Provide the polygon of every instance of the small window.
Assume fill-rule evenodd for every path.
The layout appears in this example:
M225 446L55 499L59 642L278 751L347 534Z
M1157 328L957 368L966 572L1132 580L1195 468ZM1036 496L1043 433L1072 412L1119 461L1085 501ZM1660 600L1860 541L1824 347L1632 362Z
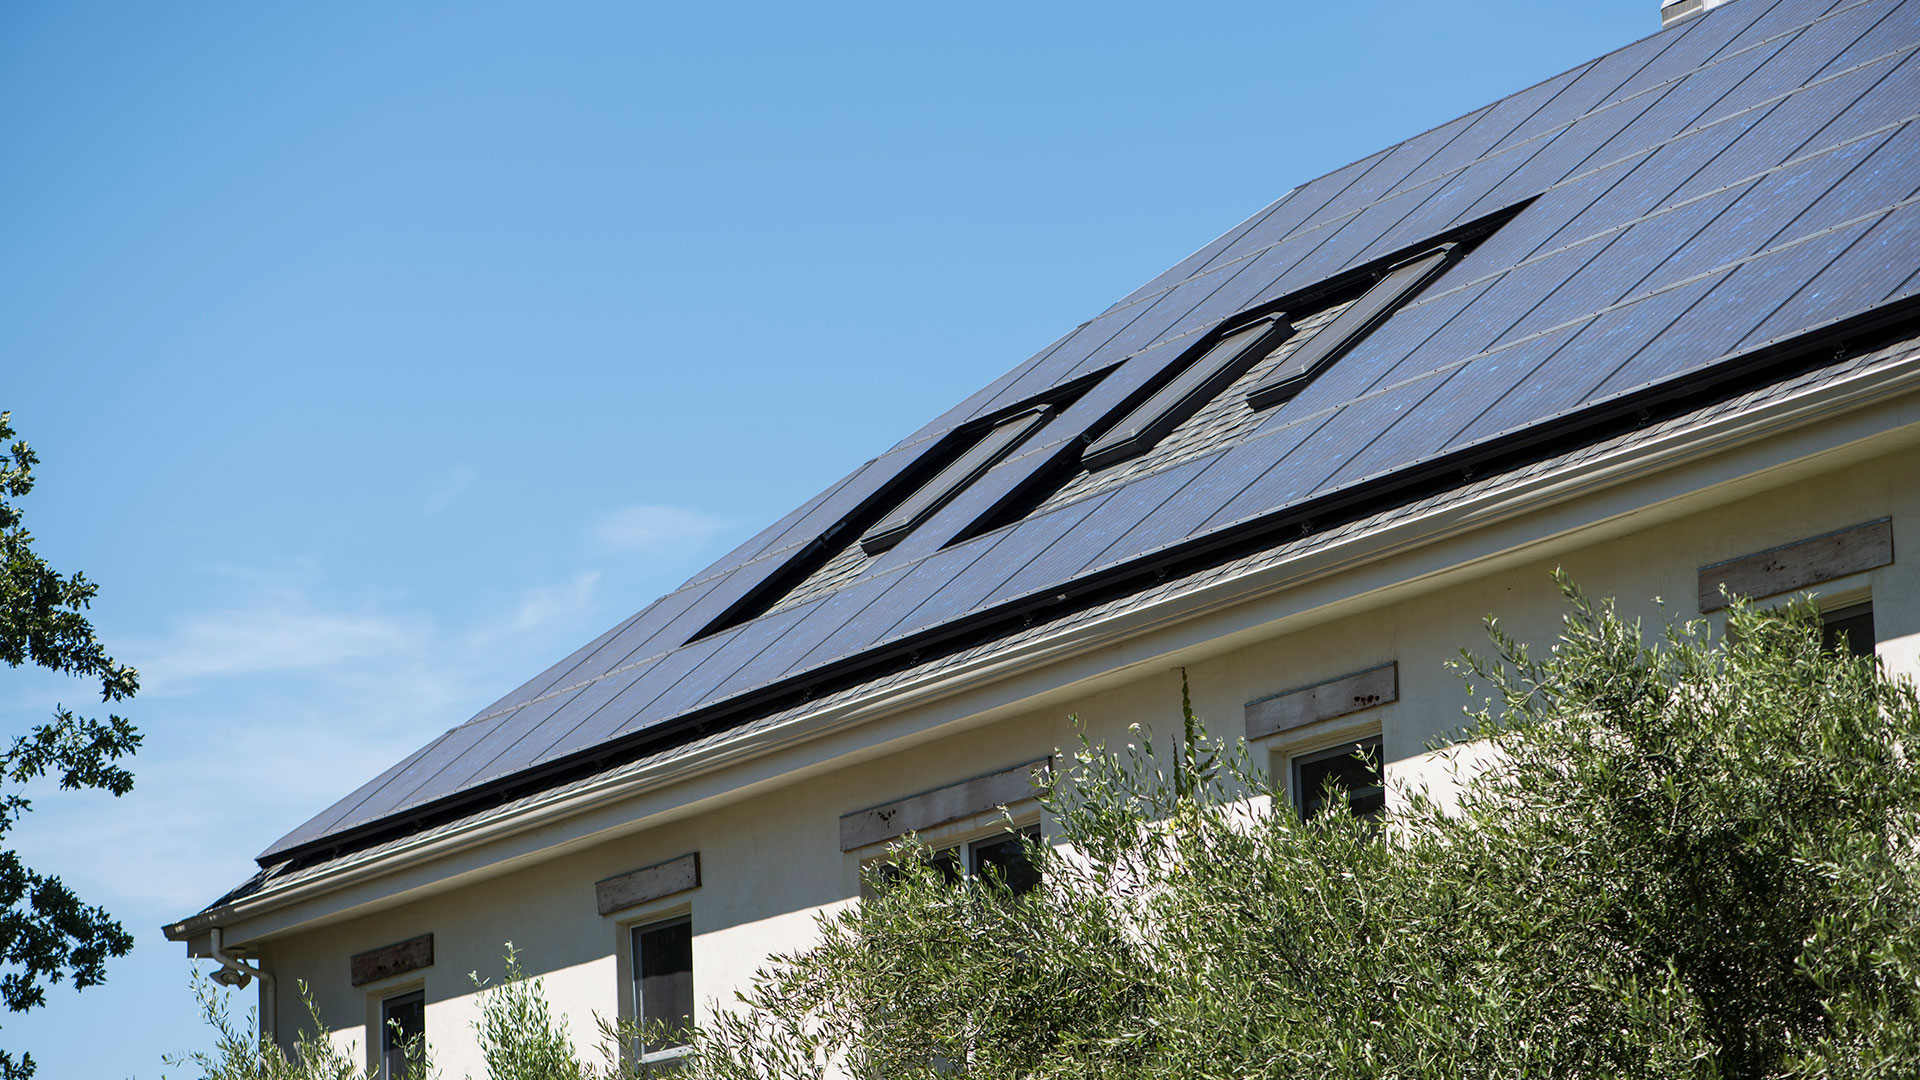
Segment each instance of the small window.
M1017 828L1011 833L1000 833L969 842L937 849L927 857L927 865L937 868L949 884L957 885L968 878L1003 882L1013 895L1024 895L1040 883L1040 870L1028 859L1023 839L1038 842L1041 836L1038 824ZM898 874L894 866L882 866L876 880L883 887Z
M1449 242L1389 268L1375 285L1326 326L1305 341L1286 363L1247 394L1248 403L1257 410L1279 405L1297 395L1326 367L1366 337L1445 267L1458 246Z
M1822 613L1823 629L1823 644L1828 650L1846 652L1856 657L1866 657L1874 655L1876 642L1871 603L1861 603Z
M637 1021L646 1028L651 1038L638 1049L641 1064L653 1066L676 1063L688 1050L694 1018L692 937L690 918L684 917L632 928L633 997ZM651 1029L664 1023L667 1032L663 1035Z
M1145 453L1293 334L1293 328L1284 315L1274 313L1226 335L1206 349L1171 380L1092 443L1081 457L1086 469L1097 470Z
M381 1003L381 1080L401 1080L412 1076L424 1060L424 991L416 990L411 992L384 999Z
M876 556L890 549L1019 445L1027 436L1052 416L1055 410L1051 405L1042 405L1005 419L987 432L860 539L860 545L867 555Z
M1385 811L1385 791L1382 771L1381 738L1374 736L1292 758L1290 788L1295 805L1303 820L1310 820L1326 812L1328 785L1332 784L1337 794L1343 794L1347 806L1356 817L1376 821Z
M1040 829L1036 824L1014 834L976 841L968 845L969 872L976 879L997 881L1005 885L1013 895L1024 895L1040 883L1040 873L1027 856L1025 840L1039 841Z

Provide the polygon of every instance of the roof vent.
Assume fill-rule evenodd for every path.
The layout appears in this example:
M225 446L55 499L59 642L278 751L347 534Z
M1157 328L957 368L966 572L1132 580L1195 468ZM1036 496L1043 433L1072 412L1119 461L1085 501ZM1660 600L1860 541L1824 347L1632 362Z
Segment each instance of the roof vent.
M1663 0L1660 11L1663 29L1689 18L1720 6L1730 0Z

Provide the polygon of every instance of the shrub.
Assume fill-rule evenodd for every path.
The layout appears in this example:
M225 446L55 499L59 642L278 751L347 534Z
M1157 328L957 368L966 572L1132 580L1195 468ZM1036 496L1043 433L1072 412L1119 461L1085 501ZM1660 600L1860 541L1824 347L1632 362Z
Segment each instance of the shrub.
M1910 1076L1920 1072L1920 887L1914 869L1920 774L1913 761L1920 715L1911 683L1890 681L1873 662L1827 652L1811 607L1767 614L1736 604L1722 639L1700 622L1670 624L1651 643L1609 603L1594 606L1562 580L1570 605L1558 643L1540 658L1488 620L1496 656L1463 658L1462 673L1490 696L1469 715L1468 737L1491 745L1500 764L1468 783L1447 810L1416 794L1377 825L1335 812L1302 824L1264 773L1241 744L1218 744L1184 707L1181 735L1165 749L1144 729L1119 749L1081 743L1046 802L1062 847L1033 847L1044 885L1018 897L988 881L951 886L910 843L875 898L822 919L818 945L777 958L702 1039L690 1075L708 1080L825 1077L833 1065L856 1077L1719 1077Z

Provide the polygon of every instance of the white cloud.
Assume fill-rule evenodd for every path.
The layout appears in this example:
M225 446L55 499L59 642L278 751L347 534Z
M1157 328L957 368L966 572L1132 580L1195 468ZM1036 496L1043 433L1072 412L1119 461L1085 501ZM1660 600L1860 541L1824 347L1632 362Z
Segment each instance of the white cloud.
M422 614L358 598L328 602L342 592L313 567L289 566L277 570L217 572L239 588L218 607L183 613L145 641L125 637L121 656L141 669L143 687L134 701L115 707L143 730L147 742L132 760L136 789L121 800L97 791L64 792L36 783L33 811L10 838L33 867L64 876L90 902L104 904L131 925L147 927L188 914L252 873L251 855L510 688L515 676L536 673L549 637L564 636L595 601L603 574L592 570L521 592L513 602L455 628ZM0 722L11 731L45 719L55 700L66 700L90 716L107 711L85 697L86 685L48 676L9 680L0 696Z
M441 633L431 617L373 606L324 605L298 575L241 575L248 587L227 606L183 614L155 638L128 641L123 656L141 669L143 686L135 700L113 710L127 715L146 734L145 744L129 763L136 777L134 791L119 800L98 791L62 792L37 782L31 792L35 807L12 838L32 866L65 876L88 899L147 926L187 914L251 873L250 855L484 704L498 678L502 644ZM4 718L13 730L51 706L51 698Z
M433 516L446 509L474 484L478 477L477 471L469 465L461 464L450 469L437 480L422 507L422 516Z
M692 550L706 543L727 526L722 519L698 510L667 505L637 504L618 509L602 516L594 527L594 538L608 550L648 553L660 553Z
M252 605L191 614L178 621L164 639L149 642L131 641L125 655L140 669L144 693L178 693L184 686L204 679L324 669L350 662L417 650L431 634L430 622L419 617L403 618L375 612L350 613L315 610L299 592L278 590Z
M600 571L587 571L576 574L569 583L526 590L512 625L514 630L528 630L544 625L554 620L583 611L590 607L595 587L601 576Z

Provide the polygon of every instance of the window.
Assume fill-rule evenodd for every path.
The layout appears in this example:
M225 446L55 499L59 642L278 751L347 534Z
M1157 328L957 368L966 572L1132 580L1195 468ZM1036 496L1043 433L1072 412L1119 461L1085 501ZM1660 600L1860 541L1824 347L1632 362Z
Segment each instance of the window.
M1334 320L1311 337L1281 367L1247 394L1248 403L1256 410L1272 407L1291 399L1304 389L1321 371L1372 332L1418 290L1442 271L1460 246L1449 242L1388 268L1372 287Z
M632 928L633 999L637 1021L647 1030L650 1038L639 1047L639 1062L648 1066L677 1062L690 1044L686 1032L692 1027L694 1010L691 918L687 917L673 919ZM665 1034L654 1031L655 1025L665 1025Z
M1023 895L1040 883L1040 871L1029 861L1022 838L1038 842L1041 836L1040 827L1036 824L1017 828L1011 833L1000 833L968 842L936 849L927 859L928 865L938 868L949 883L957 885L967 878L1003 882L1014 896ZM898 873L896 868L887 866L880 869L877 880L883 886Z
M1291 761L1290 790L1297 809L1303 820L1310 820L1326 811L1326 796L1329 783L1345 796L1346 804L1356 816L1368 820L1378 819L1385 811L1385 791L1382 773L1381 738L1376 735L1320 751L1295 757Z
M380 1009L381 1025L381 1080L400 1080L410 1076L413 1069L423 1060L424 1044L424 991L416 990L382 1000Z
M1007 418L994 426L860 539L861 548L869 556L880 555L891 548L1013 450L1033 431L1046 422L1055 411L1051 405L1041 405Z
M1272 314L1225 335L1204 350L1176 376L1097 439L1083 452L1082 461L1088 470L1098 470L1146 452L1287 339L1294 329L1283 314Z
M1872 606L1869 602L1847 606L1822 613L1823 629L1823 643L1828 650L1845 651L1856 657L1866 657L1874 655L1876 642Z
M966 845L969 871L974 878L981 880L996 880L1006 885L1014 895L1022 895L1038 885L1040 878L1039 871L1028 858L1023 839L1038 841L1040 837L1039 826L1033 825L1009 835L983 839Z

